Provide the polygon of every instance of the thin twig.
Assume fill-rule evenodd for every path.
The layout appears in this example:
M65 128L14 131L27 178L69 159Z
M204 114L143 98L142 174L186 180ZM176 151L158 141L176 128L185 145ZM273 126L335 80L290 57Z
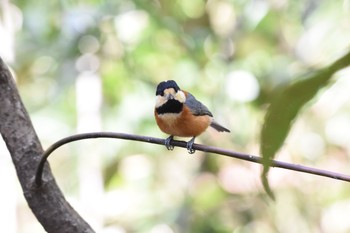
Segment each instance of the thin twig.
M94 132L92 133L85 133L73 135L62 139L58 141L52 145L44 152L37 168L35 180L36 185L40 187L42 183L42 175L44 166L47 159L52 152L61 146L70 142L87 139L98 138L111 138L138 141L162 145L164 145L165 141L164 139L156 138L152 137L128 134L123 133L103 132ZM271 166L301 172L322 176L345 181L350 182L350 176L348 175L338 173L320 169L278 161L276 160L271 160ZM214 147L205 145L198 144L194 144L193 149L205 152L208 152L226 156L256 163L262 164L262 158L258 156L251 155L232 151ZM173 140L170 145L186 148L186 142L182 141Z

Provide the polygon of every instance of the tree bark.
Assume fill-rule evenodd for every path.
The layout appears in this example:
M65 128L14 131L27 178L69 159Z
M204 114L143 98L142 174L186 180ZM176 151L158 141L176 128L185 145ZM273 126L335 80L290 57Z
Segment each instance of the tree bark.
M79 215L69 204L65 199L52 174L48 164L45 165L42 184L39 188L34 184L34 179L37 166L43 152L41 144L34 129L29 116L21 100L13 78L7 67L0 57L0 132L10 153L25 197L30 208L38 220L47 232L52 233L78 233L82 232L87 233L94 232L92 228Z

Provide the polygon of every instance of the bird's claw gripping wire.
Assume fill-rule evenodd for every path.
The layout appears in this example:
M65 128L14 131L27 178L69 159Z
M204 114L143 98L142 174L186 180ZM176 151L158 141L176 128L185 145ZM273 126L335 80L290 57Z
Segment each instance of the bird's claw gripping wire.
M174 146L170 144L173 139L173 136L172 135L170 136L169 137L165 139L165 145L168 150L173 150L174 148Z
M189 141L187 142L187 146L186 147L188 151L189 154L194 154L195 152L196 151L192 148L194 143L195 137L194 137Z

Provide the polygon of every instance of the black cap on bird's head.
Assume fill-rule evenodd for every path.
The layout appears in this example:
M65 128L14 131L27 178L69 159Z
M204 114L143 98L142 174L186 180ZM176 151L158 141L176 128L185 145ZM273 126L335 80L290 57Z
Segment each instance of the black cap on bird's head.
M158 84L156 92L156 95L162 95L164 94L164 90L171 88L173 88L175 91L176 92L180 90L179 86L177 84L174 80L166 80L168 81L164 81Z

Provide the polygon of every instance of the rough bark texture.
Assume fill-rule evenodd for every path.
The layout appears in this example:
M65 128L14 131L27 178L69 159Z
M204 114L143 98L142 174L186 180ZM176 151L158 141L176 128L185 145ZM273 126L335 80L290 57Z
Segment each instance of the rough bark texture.
M52 233L65 233L94 232L90 226L85 222L69 204L65 199L61 191L57 185L48 165L45 166L42 186L39 188L35 186L34 181L35 172L43 150L32 124L28 114L21 100L13 78L5 64L0 57L0 132L4 140L11 155L25 197L32 211L47 232Z

